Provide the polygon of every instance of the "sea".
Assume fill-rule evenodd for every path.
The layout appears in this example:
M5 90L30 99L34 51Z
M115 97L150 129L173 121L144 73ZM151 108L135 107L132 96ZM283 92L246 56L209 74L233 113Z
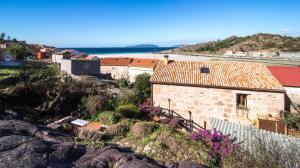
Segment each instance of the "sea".
M176 48L174 47L162 47L150 48L144 47L140 48L136 47L111 47L107 48L72 48L72 49L89 54L124 54L141 53L156 53L167 50L174 49ZM67 49L65 48L60 48L63 49Z

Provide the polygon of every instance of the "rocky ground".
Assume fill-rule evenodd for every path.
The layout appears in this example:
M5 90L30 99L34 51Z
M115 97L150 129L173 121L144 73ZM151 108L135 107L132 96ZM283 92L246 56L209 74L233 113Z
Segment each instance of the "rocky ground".
M0 167L11 168L36 168L45 167L66 168L70 167L91 168L105 168L116 167L125 168L129 167L134 168L158 168L162 167L173 168L199 168L206 167L189 161L171 162L165 162L155 161L140 155L135 154L128 149L121 148L115 145L111 145L100 148L90 148L83 145L78 145L73 142L73 137L46 127L40 126L39 127L23 121L15 120L0 120Z

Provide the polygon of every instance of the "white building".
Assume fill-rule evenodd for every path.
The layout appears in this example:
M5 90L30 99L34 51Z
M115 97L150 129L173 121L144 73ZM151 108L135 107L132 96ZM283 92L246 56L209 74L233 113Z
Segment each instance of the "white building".
M133 61L129 64L128 68L129 76L129 81L134 83L136 76L141 74L146 73L150 75L152 75L157 64L158 64L159 60L157 59L141 59L135 58L137 59L133 59ZM168 59L167 57L166 59Z

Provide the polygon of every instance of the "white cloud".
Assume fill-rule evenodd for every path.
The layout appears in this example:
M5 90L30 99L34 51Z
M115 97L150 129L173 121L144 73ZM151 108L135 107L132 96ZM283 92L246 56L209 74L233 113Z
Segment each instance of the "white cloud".
M289 28L285 28L281 30L283 31L281 32L285 32L285 33L293 31Z

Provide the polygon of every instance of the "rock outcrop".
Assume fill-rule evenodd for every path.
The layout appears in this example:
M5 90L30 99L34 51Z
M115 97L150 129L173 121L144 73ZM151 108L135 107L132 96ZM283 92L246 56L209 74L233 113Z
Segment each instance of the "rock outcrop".
M15 120L0 120L0 167L11 168L38 168L42 167L57 168L67 168L71 167L90 168L90 167L97 168L107 168L112 167L125 168L129 167L134 168L158 168L162 167L195 168L205 167L204 166L188 161L183 161L175 163L173 162L161 162L152 160L143 156L137 155L127 149L123 149L113 145L106 146L102 148L89 148L83 145L78 145L74 143L72 137L63 133L44 127L39 127L23 121Z

